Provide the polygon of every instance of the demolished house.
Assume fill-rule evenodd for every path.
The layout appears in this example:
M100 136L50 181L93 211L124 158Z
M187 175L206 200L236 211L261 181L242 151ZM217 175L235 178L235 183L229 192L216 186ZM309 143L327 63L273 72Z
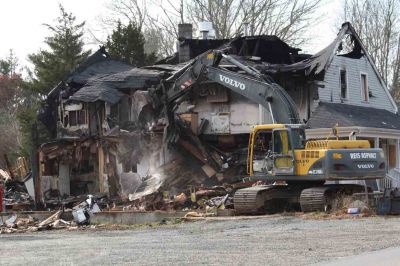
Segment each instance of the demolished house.
M301 120L309 126L307 138L326 138L330 136L332 127L338 125L340 137L369 139L374 147L382 147L387 154L391 174L400 168L398 154L400 135L400 122L397 112L397 107L372 61L351 25L345 22L334 41L326 48L314 55L301 54L299 48L293 48L275 36L247 36L226 40L207 39L207 33L200 39L192 39L192 28L190 24L179 25L179 47L176 54L151 66L139 68L111 59L103 48L91 56L71 74L67 80L61 83L49 93L46 107L39 117L52 133L53 141L41 144L39 151L39 172L36 179L36 192L42 202L54 198L66 198L72 195L103 193L111 197L115 196L137 200L147 197L170 197L185 191L203 190L217 196L226 195L225 191L207 190L207 187L240 182L246 171L247 148L250 129L253 125L273 123L275 119L266 107L217 83L207 80L201 81L191 93L167 103L164 86L174 82L174 77L179 77L197 57L211 49L222 49L238 62L269 76L285 89L297 106ZM241 69L222 58L220 65L227 69L241 73ZM367 118L372 116L380 118L372 121Z

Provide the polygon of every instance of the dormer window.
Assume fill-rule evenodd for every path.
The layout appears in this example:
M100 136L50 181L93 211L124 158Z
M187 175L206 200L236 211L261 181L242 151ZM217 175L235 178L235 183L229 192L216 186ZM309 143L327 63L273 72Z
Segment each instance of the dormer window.
M347 86L347 80L346 71L345 69L341 69L340 72L340 91L341 99L347 99L348 95Z

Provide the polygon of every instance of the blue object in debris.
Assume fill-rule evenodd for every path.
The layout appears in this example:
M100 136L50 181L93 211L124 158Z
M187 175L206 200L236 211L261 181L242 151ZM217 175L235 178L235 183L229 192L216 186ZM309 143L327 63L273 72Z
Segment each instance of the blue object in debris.
M358 208L348 208L348 212L346 213L351 214L359 214L360 213L360 209Z

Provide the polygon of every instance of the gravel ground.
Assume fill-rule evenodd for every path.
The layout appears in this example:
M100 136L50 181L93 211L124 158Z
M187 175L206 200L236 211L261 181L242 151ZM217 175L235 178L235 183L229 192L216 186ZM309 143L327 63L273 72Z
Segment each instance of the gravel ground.
M179 265L184 264L233 265L306 265L327 261L331 261L347 256L390 247L400 246L400 218L385 218L377 217L361 219L327 220L308 220L291 216L266 216L255 219L234 219L219 221L204 221L192 222L171 226L149 227L124 230L72 231L53 231L8 235L0 235L0 265L28 264L33 265L133 265Z

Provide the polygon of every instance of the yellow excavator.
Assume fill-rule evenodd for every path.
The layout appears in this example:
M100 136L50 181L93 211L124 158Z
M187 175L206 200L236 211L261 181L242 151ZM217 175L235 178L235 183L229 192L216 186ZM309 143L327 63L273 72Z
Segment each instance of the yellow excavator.
M327 140L305 141L304 125L269 124L271 125L256 125L250 134L248 150L247 171L250 180L255 181L261 180L271 184L240 189L234 194L234 208L239 213L255 213L281 210L290 205L299 204L303 211L329 211L337 199L339 195L350 195L364 190L364 186L352 184L337 184L323 185L327 181L378 179L384 177L386 170L386 161L382 149L370 147L369 140ZM283 184L276 181L285 181Z
M386 171L386 163L382 149L371 148L368 140L328 140L306 141L304 125L299 124L300 120L297 107L287 92L269 77L246 63L229 54L229 48L222 50L212 50L200 55L170 77L162 82L155 96L164 103L169 123L173 126L174 116L173 111L202 82L214 82L262 106L270 112L272 124L255 126L250 133L249 138L246 179L253 181L262 181L270 185L261 185L237 190L234 195L234 206L237 213L255 213L268 211L281 210L289 205L298 204L303 211L329 211L338 195L364 191L364 186L352 184L338 184L340 180L360 180L384 178ZM334 181L333 184L326 185L325 181Z

